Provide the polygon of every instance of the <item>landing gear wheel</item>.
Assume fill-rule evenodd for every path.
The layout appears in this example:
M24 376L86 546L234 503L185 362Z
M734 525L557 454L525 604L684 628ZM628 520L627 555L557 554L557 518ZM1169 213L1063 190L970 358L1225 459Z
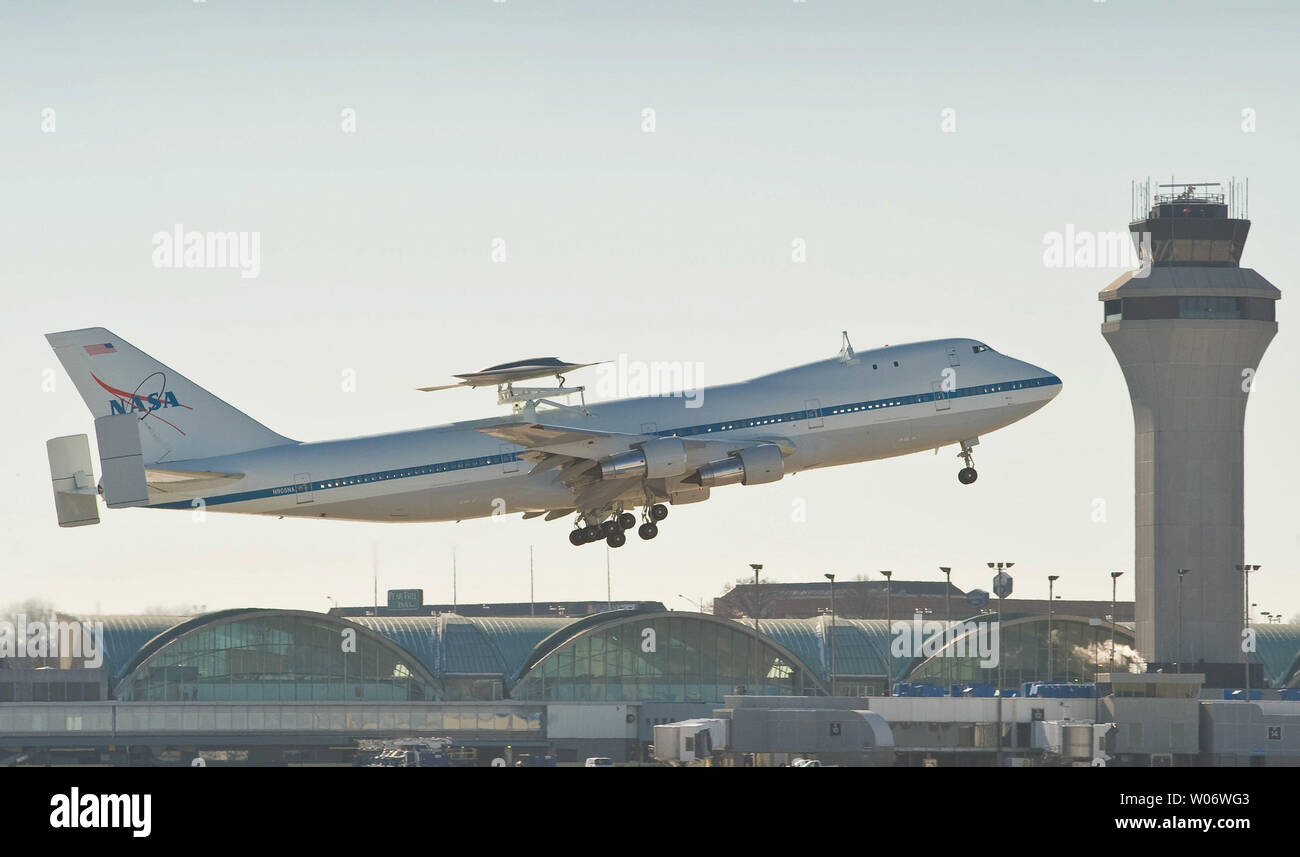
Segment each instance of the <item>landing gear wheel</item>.
M626 541L626 536L622 530L619 530L610 534L606 538L606 542L610 548L617 548L623 546Z
M977 478L977 471L971 467L965 467L959 471L958 478L960 483L966 485L974 483Z
M629 530L636 526L636 518L631 512L623 512L618 516L617 520L620 526L624 530Z
M577 546L584 544L588 541L585 533L585 529L578 528L573 530L569 534L569 540L572 545Z
M658 535L658 528L656 524L652 522L648 522L640 525L638 529L638 534L642 540L650 540L654 538Z
M653 522L663 521L668 515L668 508L662 504L655 504L650 507L649 516Z
M599 540L605 535L600 526L595 525L584 527L582 531L585 537L585 543L590 543Z
M604 536L612 536L623 531L620 523L615 519L611 519L603 522L599 525L601 532Z

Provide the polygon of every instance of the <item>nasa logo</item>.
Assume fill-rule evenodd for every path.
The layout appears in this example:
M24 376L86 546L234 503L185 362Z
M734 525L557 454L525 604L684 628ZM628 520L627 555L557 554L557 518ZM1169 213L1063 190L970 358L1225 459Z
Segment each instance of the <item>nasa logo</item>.
M181 406L174 393L167 391L159 393L152 393L145 396L136 395L110 400L109 404L111 414L121 414L129 412L155 411L164 408Z
M179 401L176 394L166 389L166 378L160 371L149 375L136 386L135 390L130 392L110 386L92 373L92 377L97 384L114 397L109 400L110 415L119 415L129 413L141 413L141 420L153 416L181 434L185 433L176 425L158 415L157 411L170 408L181 408L192 410L190 406ZM152 379L156 379L157 388L153 391L147 392L142 390Z

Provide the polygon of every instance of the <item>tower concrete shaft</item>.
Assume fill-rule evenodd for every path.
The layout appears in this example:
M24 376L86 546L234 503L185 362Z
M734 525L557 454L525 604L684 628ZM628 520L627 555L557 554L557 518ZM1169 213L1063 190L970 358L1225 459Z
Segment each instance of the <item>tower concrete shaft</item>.
M1232 217L1214 185L1178 185L1186 190L1157 195L1148 216L1129 225L1145 267L1120 277L1098 295L1105 308L1101 330L1122 368L1130 392L1135 424L1135 559L1136 643L1142 656L1151 663L1211 666L1242 663L1242 579L1237 567L1244 554L1244 418L1255 372L1276 331L1275 306L1281 292L1255 271L1238 266L1250 220ZM1184 582L1181 636L1178 603L1178 568L1191 569Z

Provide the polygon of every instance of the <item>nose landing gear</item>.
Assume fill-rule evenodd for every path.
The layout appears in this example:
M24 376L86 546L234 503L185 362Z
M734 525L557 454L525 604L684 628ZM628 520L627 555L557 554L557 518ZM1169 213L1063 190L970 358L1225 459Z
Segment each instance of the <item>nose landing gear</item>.
M961 484L966 485L974 483L979 476L973 465L972 447L980 442L977 438L960 441L961 449L957 456L962 458L966 466L961 469L958 474L958 479Z

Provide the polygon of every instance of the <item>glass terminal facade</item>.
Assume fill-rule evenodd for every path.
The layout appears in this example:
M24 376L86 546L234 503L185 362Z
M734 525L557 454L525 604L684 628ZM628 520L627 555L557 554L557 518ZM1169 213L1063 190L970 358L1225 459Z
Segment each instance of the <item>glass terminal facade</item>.
M161 647L136 666L118 688L117 699L134 701L289 701L434 700L439 698L427 672L391 642L370 631L331 618L271 612L246 613L233 620L202 625Z
M1111 627L1106 624L1091 625L1086 618L1054 616L1049 639L1047 617L1003 622L999 635L1000 665L988 668L982 667L978 657L963 656L959 640L917 666L907 680L914 683L977 682L997 686L1000 668L1004 688L1015 688L1028 681L1048 681L1086 683L1094 681L1097 674L1111 671L1110 660ZM1115 628L1115 670L1129 672L1131 665L1140 665L1142 661L1134 648L1132 630L1121 625ZM971 651L977 647L971 640L966 648Z
M512 698L524 700L575 701L720 702L727 694L756 692L767 695L799 695L819 691L805 684L808 679L793 658L768 641L733 623L697 615L670 617L661 615L654 617L635 617L589 629L556 646L537 661L511 692Z

